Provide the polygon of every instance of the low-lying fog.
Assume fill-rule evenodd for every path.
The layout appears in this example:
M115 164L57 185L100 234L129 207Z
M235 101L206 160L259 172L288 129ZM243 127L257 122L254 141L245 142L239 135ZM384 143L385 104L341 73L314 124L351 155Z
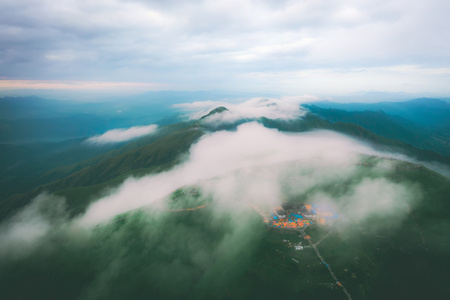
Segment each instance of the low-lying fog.
M370 176L364 175L360 167L356 165L360 160L362 155L381 155L368 146L346 136L328 131L318 131L302 133L283 133L273 129L268 129L257 123L248 123L239 126L236 131L221 131L207 134L191 147L189 154L184 163L168 171L139 178L130 178L118 187L105 192L104 196L91 204L83 215L74 220L64 222L73 227L84 226L92 226L107 222L119 214L143 207L151 214L157 214L165 204L165 200L170 193L182 186L197 184L214 202L221 212L227 211L231 213L236 207L250 209L247 204L252 203L266 208L300 196L308 202L321 203L330 203L340 209L343 216L352 221L359 221L373 214L399 214L406 213L408 204L414 203L421 193L415 186L390 182L384 178L383 174L392 171L392 161L380 161L380 168L373 168ZM2 224L0 236L1 241L1 253L14 249L14 245L25 247L39 241L45 233L55 227L55 223L61 225L61 214L65 214L61 203L51 208L52 213L42 214L42 209L38 209L46 201L63 202L50 195L41 195L27 207L10 220Z

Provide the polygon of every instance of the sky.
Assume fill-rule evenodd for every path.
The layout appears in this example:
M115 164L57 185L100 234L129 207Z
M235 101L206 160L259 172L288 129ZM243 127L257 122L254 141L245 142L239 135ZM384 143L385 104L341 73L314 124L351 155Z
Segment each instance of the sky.
M195 0L188 1L100 0L96 1L78 0L2 0L0 4L0 91L19 90L97 91L124 91L143 92L153 90L219 90L258 93L278 93L282 95L343 95L365 91L400 92L418 94L450 95L450 21L448 17L450 2L446 0L338 0L293 1L283 0Z

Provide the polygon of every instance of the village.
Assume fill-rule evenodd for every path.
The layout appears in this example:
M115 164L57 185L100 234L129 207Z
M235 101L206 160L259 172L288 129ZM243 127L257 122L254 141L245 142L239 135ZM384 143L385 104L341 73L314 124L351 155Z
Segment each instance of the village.
M331 287L335 285L339 287L345 294L349 300L353 299L352 298L348 291L338 279L332 270L330 264L328 264L320 253L317 247L321 242L333 232L331 228L320 240L315 243L311 242L311 238L304 230L315 224L324 225L331 225L332 222L340 216L332 209L331 205L325 204L313 204L291 203L286 203L271 209L270 213L265 213L256 206L254 204L253 207L263 218L266 225L276 230L290 230L298 232L303 239L307 241L308 245L303 245L302 242L294 243L286 239L281 240L287 244L289 248L293 247L297 251L307 249L313 249L320 261L320 264L324 266L329 272L334 281L327 284ZM301 264L299 260L293 257L292 256L292 261L297 264Z
M270 213L264 212L256 206L253 206L256 211L263 217L265 224L272 228L283 229L290 229L294 230L299 229L303 229L314 224L320 224L325 225L338 218L338 214L332 210L331 206L327 204L312 204L288 203L272 208Z

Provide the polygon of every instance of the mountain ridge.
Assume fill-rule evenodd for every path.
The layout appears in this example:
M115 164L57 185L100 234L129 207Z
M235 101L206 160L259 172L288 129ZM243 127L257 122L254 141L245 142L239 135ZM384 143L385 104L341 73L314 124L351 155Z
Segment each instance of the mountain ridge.
M124 147L70 166L58 168L48 172L42 178L42 185L26 193L12 196L1 202L0 219L11 213L16 205L22 206L33 197L44 191L55 193L66 197L70 205L74 207L73 214L81 213L91 197L109 186L117 185L129 176L138 176L166 170L181 162L183 157L188 151L191 145L197 141L205 132L209 132L211 128L198 127L194 121L170 126L173 130L167 128L167 134L139 139ZM440 155L432 151L419 149L400 141L380 136L356 124L341 122L332 123L319 117L315 114L308 114L302 118L288 121L284 120L274 120L262 117L255 120L264 126L286 132L302 132L320 129L336 131L371 143L380 150L385 151L397 150L407 155L415 156L419 159L438 161L450 165L450 157ZM238 122L227 129L232 130L241 123Z

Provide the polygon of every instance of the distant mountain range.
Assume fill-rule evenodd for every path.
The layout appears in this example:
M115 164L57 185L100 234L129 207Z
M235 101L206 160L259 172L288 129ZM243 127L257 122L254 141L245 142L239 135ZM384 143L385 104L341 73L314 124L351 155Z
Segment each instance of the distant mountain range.
M350 112L371 111L381 111L392 116L396 116L429 129L449 132L450 128L450 103L441 99L425 98L414 99L414 100L399 102L360 103L339 103L324 101L326 102L315 102L309 104L325 109L336 109Z

